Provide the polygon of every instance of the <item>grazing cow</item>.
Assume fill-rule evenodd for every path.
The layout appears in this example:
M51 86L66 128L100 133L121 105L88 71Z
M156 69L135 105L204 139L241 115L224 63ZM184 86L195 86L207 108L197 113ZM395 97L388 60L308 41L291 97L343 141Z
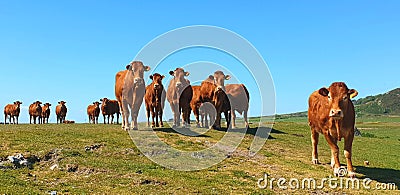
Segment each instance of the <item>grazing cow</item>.
M60 124L64 122L65 120L65 119L67 112L67 107L65 106L66 102L64 101L60 101L56 107L57 124L60 123Z
M42 104L42 102L38 101L37 101L33 103L29 106L30 123L31 124L32 124L32 120L33 118L33 123L36 124L36 119L38 116L38 123L39 125L42 121L42 108L40 104Z
M103 98L99 100L103 103L102 104L101 108L102 112L104 121L104 124L106 124L106 115L107 117L107 124L110 124L110 115L111 117L111 124L113 124L114 116L115 113L117 117L117 124L119 124L119 120L120 110L119 104L117 100L111 100L107 98Z
M350 98L357 96L358 92L354 89L349 89L344 82L336 82L331 84L329 88L324 87L312 93L309 98L308 119L311 130L311 138L313 150L312 151L312 160L314 164L319 164L318 158L317 145L320 132L324 135L331 149L331 165L334 170L334 174L338 175L340 166L339 157L339 149L337 143L343 136L344 140L344 152L347 162L348 177L354 177L355 175L351 160L352 150L352 144L354 136L355 113L353 104Z
M14 104L7 104L4 109L5 120L4 123L5 125L7 122L7 116L9 116L9 124L18 124L18 120L20 112L20 105L23 103L19 101L16 101L12 103ZM12 118L12 123L11 121Z
M122 128L129 131L129 123L128 119L130 113L131 114L131 129L138 130L137 119L138 115L143 99L145 92L145 83L143 78L144 72L150 70L150 66L144 66L142 62L138 61L134 61L129 64L126 67L127 70L118 72L116 75L115 92L116 97L120 106L122 113ZM129 107L131 111L129 114Z
M89 119L89 123L98 124L98 119L100 112L100 105L101 103L97 101L95 102L93 102L93 104L88 106L87 108L87 112Z
M145 97L145 101L147 120L148 118L147 126L150 126L150 122L149 120L150 116L150 112L151 112L152 118L152 127L156 126L157 127L163 126L163 123L162 118L164 106L166 95L166 93L162 83L162 79L166 76L156 73L152 75L150 75L150 79L152 79L152 83L150 84L146 87ZM158 123L158 119L160 120L160 124Z
M45 103L42 108L42 118L43 124L48 123L48 122L50 115L50 108L51 104L49 103Z
M226 93L228 96L230 102L231 110L230 112L231 116L231 120L232 128L236 128L235 119L236 121L236 116L235 111L239 112L240 115L244 114L243 115L246 129L247 127L248 129L248 121L247 116L249 105L249 93L246 87L242 84L229 84L225 86Z
M193 91L189 80L185 79L184 77L189 75L189 72L185 72L183 68L176 68L174 71L170 71L169 74L173 77L170 82L167 91L167 99L170 104L174 116L173 121L173 127L180 127L180 116L182 112L183 126L186 127L190 125L190 110L191 112L190 103L193 95Z
M230 105L228 97L225 92L224 81L230 79L230 75L226 75L221 71L217 71L212 75L211 75L205 80L201 83L200 94L200 98L201 102L211 102L214 106L216 110L216 118L214 123L213 128L218 130L221 129L221 113L223 112L225 116L227 123L227 127L229 127L230 119L229 117Z

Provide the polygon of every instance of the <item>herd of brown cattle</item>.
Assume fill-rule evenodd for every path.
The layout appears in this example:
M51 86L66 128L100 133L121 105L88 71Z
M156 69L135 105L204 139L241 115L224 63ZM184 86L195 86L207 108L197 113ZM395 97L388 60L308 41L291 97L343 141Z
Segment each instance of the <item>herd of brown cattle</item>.
M51 104L50 103L46 103L41 106L42 102L38 101L35 101L29 106L30 124L36 124L36 118L38 123L39 124L43 124L48 123L48 122L50 115L50 108ZM7 124L7 117L9 120L9 124L18 124L18 122L20 111L20 106L22 103L21 101L17 101L12 104L9 104L5 106L4 110L5 120L4 124ZM71 121L67 122L66 122L65 118L67 111L67 109L65 105L66 101L60 101L56 107L57 124L58 123L71 123Z
M144 99L145 103L147 120L147 125L152 127L158 127L163 126L163 122L162 118L165 100L166 98L170 105L173 115L173 122L172 127L189 127L191 110L194 113L197 127L209 127L209 125L216 129L221 129L221 114L224 113L227 123L227 127L235 128L235 111L243 114L246 127L248 126L247 115L249 104L249 94L246 87L242 84L236 84L224 85L224 81L229 79L230 75L226 75L221 71L217 71L212 75L208 76L199 86L191 86L190 81L186 78L190 74L182 68L177 68L169 73L172 77L166 91L162 83L162 79L166 76L156 73L150 76L152 82L146 86L144 80L144 71L149 71L151 67L145 66L139 61L134 61L126 66L126 70L116 73L115 93L122 116L122 128L126 130L133 129L138 129L137 122L137 118L139 110ZM129 114L131 117L131 124L129 124ZM150 116L152 121L150 125Z
M179 127L182 121L182 127L190 127L190 112L194 112L197 127L207 127L211 126L215 129L221 129L221 114L224 113L228 128L235 128L235 111L243 115L246 128L248 124L247 115L249 107L249 92L243 84L230 84L225 86L224 82L231 77L220 71L215 71L213 75L209 75L199 86L191 86L190 82L186 77L190 74L182 68L178 68L168 73L173 76L166 91L162 83L163 75L156 73L150 76L152 82L146 86L144 80L144 71L149 71L150 67L144 65L139 61L134 61L126 66L126 70L116 73L115 92L117 100L110 100L106 98L100 99L101 103L97 101L87 107L89 122L97 124L100 111L100 104L102 104L101 109L105 124L107 116L107 123L113 123L114 114L116 114L118 123L119 114L122 113L122 128L126 130L133 129L138 129L137 119L140 108L144 98L146 110L147 123L150 127L150 113L152 118L151 127L163 127L163 113L165 98L169 102L173 115L173 127ZM323 134L331 149L331 164L335 175L339 174L340 163L339 158L339 149L337 142L344 138L344 152L347 162L348 177L356 177L351 159L352 151L352 144L354 137L355 113L351 99L359 93L354 89L349 89L344 82L335 82L328 88L324 87L312 93L309 98L308 119L311 130L312 152L312 160L313 164L319 164L317 149L319 134ZM36 123L36 117L39 123L48 123L51 104L47 103L41 108L42 102L37 101L29 106L30 123ZM9 116L9 123L18 124L18 119L22 102L17 101L12 104L6 105L4 109L5 123ZM71 123L65 120L67 109L63 100L56 106L57 123ZM131 124L129 124L129 114L131 118Z

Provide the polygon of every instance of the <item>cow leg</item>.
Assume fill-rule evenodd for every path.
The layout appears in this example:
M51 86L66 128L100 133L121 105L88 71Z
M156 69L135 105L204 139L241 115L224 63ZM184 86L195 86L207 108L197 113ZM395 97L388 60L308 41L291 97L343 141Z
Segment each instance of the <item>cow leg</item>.
M119 113L117 111L116 116L117 116L116 123L119 124Z
M337 139L328 134L330 133L328 132L327 131L325 135L324 133L325 139L327 140L329 147L330 145L331 151L331 165L334 170L334 175L338 175L338 171L340 167L339 156L339 149L337 145Z
M356 176L355 175L354 169L352 163L351 156L352 158L352 143L354 138L354 134L352 132L354 132L353 130L350 135L347 136L344 141L345 141L344 146L344 154L346 158L347 164L347 166L348 176L352 178Z
M7 119L7 115L5 114L4 126L5 124L6 126Z
M155 123L156 127L160 127L159 122L159 112L160 112L158 107L155 107Z
M230 120L231 122L230 118L229 113L228 111L225 111L224 114L226 121L227 129L228 129L230 125Z
M146 111L147 123L147 127L150 127L150 109L147 105L146 107Z
M213 126L214 128L214 129L218 130L221 129L221 124L220 126L221 122L221 112L217 111L217 114L216 119Z
M243 117L244 115L245 128L249 128L248 118L247 114L248 116L248 112L249 111L245 110L244 111Z
M313 164L319 164L318 157L318 152L317 147L319 139L319 133L317 132L313 129L311 129L311 136L312 148L313 146L312 151L312 160Z
M110 114L111 118L111 123L109 124L113 124L114 116L114 114Z
M155 126L155 120L156 114L154 110L155 108L156 107L152 106L150 108L152 120L152 124L151 127L154 128Z
M15 116L15 117L14 121L16 118L16 124L18 124L18 122L19 118L18 120L19 116Z
M234 110L231 110L231 121L232 129L235 129L236 127L236 114Z
M129 105L125 99L122 105L123 121L122 128L125 130L129 130L129 110L128 105Z
M163 127L162 114L163 116L163 108L161 107L160 106L159 113L160 127Z

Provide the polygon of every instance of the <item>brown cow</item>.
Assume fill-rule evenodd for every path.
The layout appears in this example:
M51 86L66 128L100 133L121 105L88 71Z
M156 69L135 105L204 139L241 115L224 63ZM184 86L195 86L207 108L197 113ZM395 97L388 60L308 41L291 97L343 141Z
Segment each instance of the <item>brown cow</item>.
M60 121L60 125L62 123L64 123L67 112L67 107L65 106L66 102L64 101L60 101L56 107L57 125Z
M32 124L32 120L33 118L33 123L36 124L36 119L38 116L38 124L41 124L42 120L42 108L40 104L42 104L42 102L38 101L37 101L33 103L29 106L30 123L31 124Z
M199 110L199 114L201 119L200 126L208 129L209 128L209 124L211 125L214 123L216 111L214 106L212 103L208 102L203 102L205 103L201 103L198 109ZM209 117L210 121L208 121L208 119Z
M197 127L201 127L200 121L199 118L200 112L199 114L199 109L201 104L200 97L200 86L192 86L192 89L193 93L192 98L190 104L190 106L195 116L196 120L196 125Z
M352 151L352 144L354 136L355 113L353 104L350 98L357 96L358 92L354 89L349 89L344 82L335 82L328 88L324 87L312 93L309 98L308 118L311 129L311 138L313 150L312 153L312 160L314 164L319 164L318 158L317 145L320 132L324 135L331 149L331 165L334 170L334 174L338 175L340 166L339 157L339 149L337 143L342 137L345 139L344 148L344 152L347 162L348 177L354 177L355 173L353 168L351 159Z
M98 119L100 112L100 106L99 106L101 103L97 101L95 102L93 102L93 104L88 106L87 108L87 112L89 119L89 123L98 124Z
M45 103L42 108L42 118L43 124L48 123L48 122L50 115L50 108L51 104L49 103Z
M214 106L216 110L216 118L213 127L215 129L221 129L221 113L223 112L225 116L227 123L227 127L229 127L230 119L229 117L230 105L228 97L225 92L225 90L224 81L230 79L230 75L226 75L221 71L216 71L213 75L215 76L211 75L205 80L201 83L200 96L201 103L202 102L211 102Z
M138 130L137 119L138 115L143 99L145 92L145 85L143 77L145 71L150 71L150 66L144 66L142 62L138 61L134 61L129 64L126 67L127 70L118 72L116 75L115 92L116 97L119 103L122 113L122 128L129 131L129 123L128 119L129 115L129 106L131 110L131 129Z
M248 121L247 117L249 105L249 93L246 87L242 84L229 84L225 86L226 93L230 102L231 110L230 112L231 116L231 120L232 128L236 128L235 119L236 121L236 116L235 111L239 112L241 116L243 112L244 121L245 123L245 127L248 128Z
M103 98L99 100L103 103L102 104L101 108L102 112L104 121L104 124L106 124L106 115L107 117L107 124L110 124L110 115L111 117L111 124L113 124L114 116L115 113L117 116L117 124L119 124L119 120L120 110L119 104L117 100L111 100L107 98Z
M9 116L9 124L12 124L11 121L12 118L13 124L18 124L18 120L20 112L20 105L23 103L19 101L16 101L12 103L14 104L7 104L4 109L5 120L4 123L5 125L7 122L7 116Z
M189 72L185 72L183 68L176 68L174 71L170 71L169 74L173 77L170 82L167 91L167 99L170 104L174 116L173 121L173 127L180 127L180 116L182 112L183 126L186 127L190 125L190 110L191 112L190 103L193 95L193 91L189 80L185 79L184 77L189 75Z
M152 118L152 127L156 126L157 127L163 126L163 123L162 118L164 106L166 95L166 93L162 83L162 79L166 76L156 73L152 75L150 75L150 79L152 79L152 83L147 86L146 89L145 98L146 114L148 121L146 126L150 126L150 122L149 120L150 116L150 112L151 112ZM160 120L160 124L158 123L158 119ZM156 121L153 121L155 117Z

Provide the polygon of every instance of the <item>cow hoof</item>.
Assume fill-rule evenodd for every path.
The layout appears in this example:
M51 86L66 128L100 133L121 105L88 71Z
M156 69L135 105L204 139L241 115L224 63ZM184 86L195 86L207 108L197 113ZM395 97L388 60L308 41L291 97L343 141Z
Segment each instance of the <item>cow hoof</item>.
M347 175L347 169L344 167L336 167L338 168L334 168L334 176L341 177L343 177Z
M348 177L353 179L356 178L356 173L351 171L348 172Z
M197 124L196 127L199 128L201 127L200 124Z
M154 128L156 126L152 125L151 124L151 128Z
M312 162L314 165L320 164L318 159L313 159Z
M122 129L126 130L124 131L129 131L129 127L126 127Z
M132 130L138 130L138 128L137 127L133 127Z
M176 128L178 126L174 125L173 124L172 128Z

